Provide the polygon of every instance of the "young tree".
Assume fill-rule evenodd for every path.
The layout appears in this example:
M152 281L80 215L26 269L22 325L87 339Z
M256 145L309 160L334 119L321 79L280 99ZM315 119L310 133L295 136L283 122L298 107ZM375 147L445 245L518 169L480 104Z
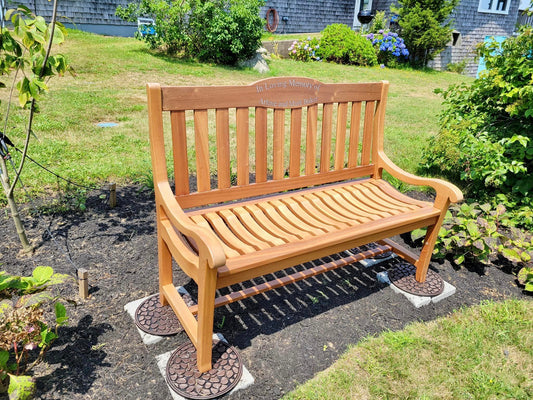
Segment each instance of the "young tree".
M419 66L426 66L429 61L433 59L435 55L442 51L450 40L451 36L453 20L450 16L453 10L457 5L460 0L398 0L398 7L391 6L391 11L399 15L399 24L401 28L401 34L410 53L409 60L412 65Z
M17 89L20 106L28 109L29 114L25 133L24 146L13 177L9 177L8 164L12 160L8 150L12 144L5 132L0 135L0 179L15 226L24 250L29 251L31 247L22 224L15 199L14 193L26 160L32 133L32 125L34 116L37 111L37 102L42 94L47 90L46 80L57 74L61 75L68 70L66 59L61 55L51 55L52 44L59 44L63 42L66 32L65 28L56 21L57 0L54 0L52 21L48 25L43 17L34 15L27 7L20 6L15 10L9 10L6 14L6 19L10 20L13 25L13 29L3 28L0 33L0 75L13 74L11 90ZM9 112L3 117L7 121ZM5 84L0 82L0 86L5 87Z

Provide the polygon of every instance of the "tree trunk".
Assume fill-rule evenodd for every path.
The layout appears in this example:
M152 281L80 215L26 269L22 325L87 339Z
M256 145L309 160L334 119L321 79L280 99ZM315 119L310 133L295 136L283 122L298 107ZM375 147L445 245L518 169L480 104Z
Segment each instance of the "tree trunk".
M1 180L4 191L6 193L8 205L16 228L16 230L22 245L25 252L29 252L33 250L33 249L28 240L18 209L17 205L15 201L13 191L5 190L10 188L9 179L7 175L7 171L1 170ZM5 168L5 163L3 165Z

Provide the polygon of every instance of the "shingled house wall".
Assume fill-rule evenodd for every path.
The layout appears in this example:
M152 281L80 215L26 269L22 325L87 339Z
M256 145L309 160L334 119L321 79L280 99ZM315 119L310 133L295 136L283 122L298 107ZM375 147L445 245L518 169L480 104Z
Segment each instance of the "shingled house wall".
M264 17L268 9L273 8L278 12L279 18L279 24L276 33L285 33L318 32L322 30L327 26L334 23L342 23L351 27L353 23L355 2L354 0L340 0L330 1L308 0L293 0L289 1L275 0L268 0L261 11L261 16ZM283 21L283 17L286 17L287 21Z
M444 70L449 63L459 63L465 60L467 61L465 71L467 75L475 76L478 68L478 60L475 59L474 51L478 43L484 42L486 36L503 36L508 37L513 35L518 16L519 0L511 0L508 14L500 14L478 11L479 5L479 0L461 0L453 12L451 17L455 20L453 26L457 39L455 43L452 36L446 48L433 61L430 65L432 68ZM396 2L393 0L375 0L373 10L385 10L389 12L391 4Z
M58 8L57 13L59 21L70 27L101 34L123 36L132 36L137 28L136 24L123 21L115 15L116 6L128 4L129 0L62 0L58 2ZM23 4L33 11L49 20L52 13L52 2L47 0L18 0L12 4ZM8 3L7 8L14 7L14 5Z

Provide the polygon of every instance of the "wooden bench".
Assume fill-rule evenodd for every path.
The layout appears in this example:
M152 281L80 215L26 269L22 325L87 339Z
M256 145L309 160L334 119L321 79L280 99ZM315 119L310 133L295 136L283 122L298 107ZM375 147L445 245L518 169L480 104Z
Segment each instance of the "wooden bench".
M460 190L445 181L417 177L402 170L393 164L383 151L385 111L389 82L350 84L326 84L311 79L295 77L279 77L262 80L247 86L197 87L175 87L147 84L149 125L157 214L160 299L163 305L170 304L197 350L197 367L201 373L211 368L211 356L214 308L336 268L391 249L403 258L416 266L416 280L424 283L438 231L449 204L463 199ZM357 254L224 296L216 297L216 290L358 246L377 241L380 245L377 251ZM198 285L198 304L189 308L174 287L171 259ZM383 179L383 171L410 185L422 185L434 188L436 195L434 203L415 200L400 193ZM423 227L428 227L420 257L390 241L389 237ZM166 144L172 150L175 189L173 193L168 177ZM196 184L190 185L190 165L194 165Z

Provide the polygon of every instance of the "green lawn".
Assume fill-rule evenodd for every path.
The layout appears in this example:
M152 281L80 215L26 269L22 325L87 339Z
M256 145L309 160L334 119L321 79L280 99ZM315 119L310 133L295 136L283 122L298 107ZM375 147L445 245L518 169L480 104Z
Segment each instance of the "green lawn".
M66 43L58 50L66 55L77 75L49 80L50 92L41 100L41 113L35 117L34 129L37 139L32 141L30 155L62 176L84 184L101 184L107 181L122 183L143 181L149 173L150 167L145 88L146 82L159 82L163 84L196 85L247 84L269 76L307 76L326 82L351 82L389 80L391 84L386 124L386 148L392 159L407 170L414 171L419 161L421 152L428 138L437 133L437 115L441 107L441 100L432 90L469 79L458 74L374 68L362 68L324 63L301 63L288 60L271 60L271 74L261 75L252 70L246 70L180 60L149 51L143 43L132 38L106 37L70 30ZM55 177L29 162L23 173L23 181L35 195L57 191L58 182ZM13 107L6 134L22 148L24 119L27 114ZM7 105L8 89L2 89L0 93L3 116ZM97 123L110 121L120 123L116 128L99 128Z
M352 347L332 366L284 397L284 400L311 399L321 400L356 399L501 399L533 399L533 317L531 301L508 300L500 303L487 302L479 306L461 310L450 316L426 323L415 323L398 332L386 332L376 337L371 337Z

